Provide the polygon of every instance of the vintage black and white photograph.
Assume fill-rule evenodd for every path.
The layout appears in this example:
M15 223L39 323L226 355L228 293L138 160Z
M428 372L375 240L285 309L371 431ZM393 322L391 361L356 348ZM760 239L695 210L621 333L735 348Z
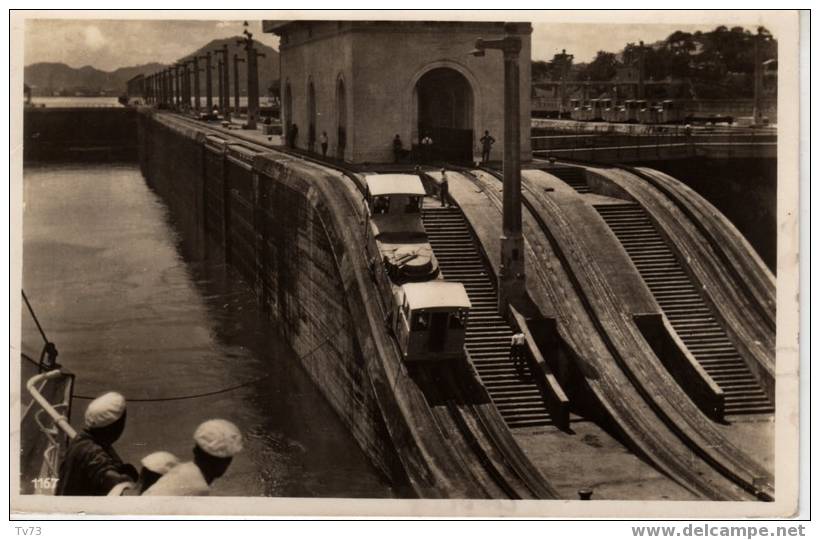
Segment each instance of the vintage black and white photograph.
M461 514L449 502L475 500L464 513L582 515L597 503L622 501L623 516L652 511L737 515L783 515L795 509L797 494L797 66L798 12L321 12L263 12L13 12L12 119L18 117L20 151L12 156L12 236L18 235L20 279L10 290L19 328L12 344L12 508L105 514L277 514L277 500L329 500L322 512L340 513L345 500L428 504L427 512ZM417 514L419 506L391 506L393 514Z

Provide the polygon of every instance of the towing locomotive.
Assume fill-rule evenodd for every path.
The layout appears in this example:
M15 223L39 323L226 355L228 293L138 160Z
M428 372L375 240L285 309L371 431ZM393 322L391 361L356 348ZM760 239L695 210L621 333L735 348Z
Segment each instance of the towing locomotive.
M415 174L372 174L365 177L365 207L368 260L384 304L388 307L390 329L394 334L403 358L409 362L455 360L464 356L464 337L471 305L465 289L461 283L444 281L421 219L422 207L426 191L420 177Z

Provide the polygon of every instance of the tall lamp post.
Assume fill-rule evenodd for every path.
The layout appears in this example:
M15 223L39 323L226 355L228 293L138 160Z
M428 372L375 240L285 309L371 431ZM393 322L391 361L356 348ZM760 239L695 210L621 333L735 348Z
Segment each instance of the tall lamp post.
M235 53L233 56L234 89L234 111L236 115L240 115L241 104L240 103L240 96L239 73L239 62L245 62L245 59L241 58Z
M220 79L220 102L223 115L225 120L230 120L231 113L230 110L230 78L229 69L230 59L228 49L228 45L224 44L222 48L216 50L215 53L221 55L220 63L221 69L219 73Z
M190 76L191 72L189 68L189 62L184 60L182 69L183 73L183 83L182 87L183 91L183 106L182 108L183 112L189 112L191 105L191 85Z
M503 231L500 239L501 263L499 275L498 300L499 311L504 313L510 303L516 304L523 298L525 290L525 272L522 227L520 154L521 150L520 129L520 93L519 54L522 48L521 25L514 23L505 23L505 37L493 40L476 39L474 56L483 57L486 49L494 49L502 51L504 64L504 141L503 164Z
M202 71L199 65L199 56L194 56L191 61L194 80L193 78L194 109L198 114L201 108L200 95L200 72Z
M212 75L212 53L208 51L205 55L198 57L206 61L205 67L206 81L206 114L211 115L213 108L213 98Z
M218 106L220 113L224 114L225 108L224 85L224 81L223 72L224 68L222 60L217 55L217 63L216 68L217 74Z
M179 110L182 105L182 90L181 86L182 80L181 65L177 63L174 66L175 95L175 101L176 109Z
M259 92L258 69L258 58L266 56L257 51L254 46L253 34L248 29L248 24L245 20L243 33L245 36L242 40L238 40L236 44L244 46L246 53L247 79L247 94L248 98L247 113L247 122L245 126L248 129L256 129L257 122L259 115Z

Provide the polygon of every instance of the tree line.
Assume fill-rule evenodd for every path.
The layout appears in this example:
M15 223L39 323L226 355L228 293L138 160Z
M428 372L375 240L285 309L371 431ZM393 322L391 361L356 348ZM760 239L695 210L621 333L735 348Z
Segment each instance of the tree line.
M675 31L662 41L644 47L645 80L667 80L687 83L688 91L703 99L751 97L753 93L753 86L755 51L755 40L758 40L760 61L777 58L777 42L766 28L758 27L755 32L739 27L719 26L710 32L695 32ZM592 62L574 64L572 55L565 52L556 54L551 61L532 61L532 81L609 81L615 78L619 68L638 65L640 45L628 42L620 53L598 51ZM770 90L777 85L768 81L764 85Z

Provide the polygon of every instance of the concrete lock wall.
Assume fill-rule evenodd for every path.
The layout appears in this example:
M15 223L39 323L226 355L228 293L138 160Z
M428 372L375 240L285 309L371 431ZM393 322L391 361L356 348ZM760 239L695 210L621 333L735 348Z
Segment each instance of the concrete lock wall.
M501 160L504 143L504 76L503 57L500 51L488 50L484 57L475 57L469 54L474 47L476 38L496 39L504 36L503 25L482 23L395 24L383 22L359 26L331 21L324 23L312 23L309 30L303 27L290 31L281 51L282 96L287 96L286 85L290 81L293 116L299 127L299 148L307 148L308 105L307 101L308 81L313 80L316 98L317 140L321 131L327 131L330 141L328 153L333 155L336 143L337 112L336 97L338 79L343 76L347 98L347 145L344 158L352 162L389 162L393 160L392 138L399 133L406 149L419 142L416 84L425 73L437 68L450 68L466 78L472 93L473 154L480 157L480 138L487 129L496 140L490 159ZM520 76L521 158L531 160L530 123L530 34L523 34L520 56Z
M278 331L286 338L300 358L301 364L321 390L375 466L393 481L401 484L403 477L366 369L346 294L349 285L342 281L338 262L354 255L344 253L345 244L331 240L339 236L338 231L329 231L322 217L322 203L310 181L288 167L253 154L246 148L162 122L146 114L140 121L141 161L148 182L167 202L184 235L195 240L193 251L209 260L224 260L256 291L258 299L271 320L271 331Z

